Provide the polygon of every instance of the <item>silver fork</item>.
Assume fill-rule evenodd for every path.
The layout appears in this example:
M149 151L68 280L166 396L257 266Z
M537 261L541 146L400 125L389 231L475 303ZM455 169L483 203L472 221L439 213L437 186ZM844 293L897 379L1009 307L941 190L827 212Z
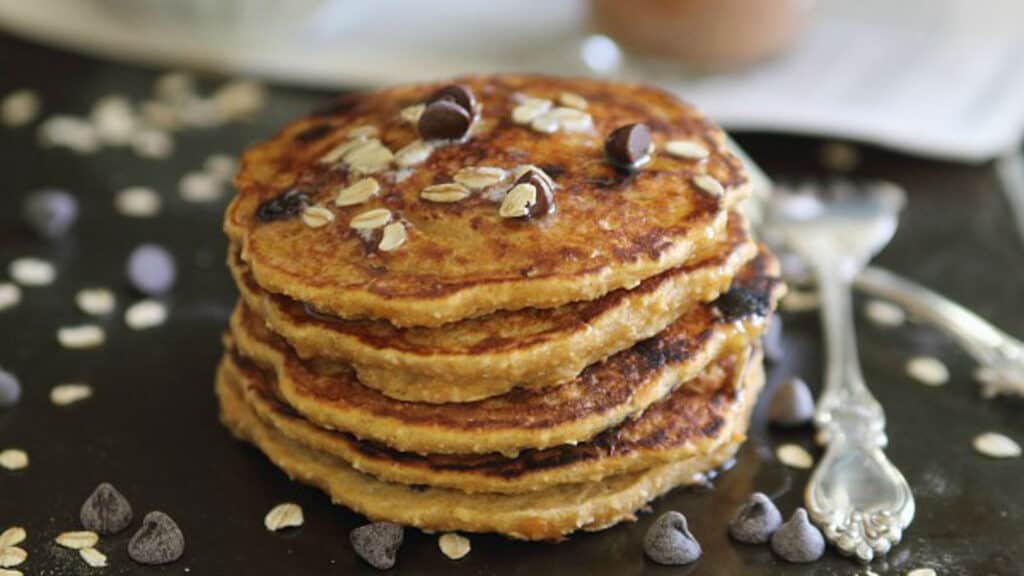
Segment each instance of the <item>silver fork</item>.
M902 474L887 458L882 449L887 445L884 410L866 387L859 364L851 302L851 281L892 238L904 200L901 190L890 185L861 189L846 185L827 198L820 194L773 194L765 203L763 230L798 254L812 269L821 297L827 356L826 382L814 417L821 441L828 444L825 454L812 475L805 492L806 507L812 519L822 528L826 538L843 553L867 562L888 552L914 517L915 505L911 489Z

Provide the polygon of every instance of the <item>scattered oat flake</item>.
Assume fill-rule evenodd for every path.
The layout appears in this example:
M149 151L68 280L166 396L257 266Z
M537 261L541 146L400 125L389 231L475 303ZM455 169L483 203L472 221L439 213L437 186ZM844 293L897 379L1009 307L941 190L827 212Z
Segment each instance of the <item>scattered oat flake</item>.
M912 358L906 363L905 370L908 375L921 383L930 386L940 386L946 384L949 379L949 373L947 367L939 359L928 356L917 356Z
M400 112L400 117L405 121L412 124L418 123L420 117L425 109L426 105L422 103L403 108Z
M723 196L725 193L725 189L719 181L710 175L702 174L694 177L693 181L696 186L702 190L714 196L719 197Z
M19 544L25 540L27 536L27 532L23 527L17 526L13 526L0 533L0 548L2 548Z
M813 457L801 446L794 444L784 444L776 447L776 456L780 462L789 467L800 469L808 469L812 467L814 462Z
M21 290L17 285L9 282L0 282L0 311L2 311L13 307L20 303L21 297Z
M66 406L90 398L93 394L93 390L89 385L81 383L68 383L58 385L51 389L50 395L50 399L53 404L59 406Z
M454 533L446 533L440 536L438 543L443 554L450 559L457 560L463 558L470 552L471 548L469 539L461 535Z
M134 330L141 330L155 327L161 325L166 321L168 314L166 306L162 302L151 299L145 299L132 304L125 312L125 322L128 327Z
M708 149L703 145L696 142L685 140L675 140L667 142L664 146L665 152L676 157L686 159L697 160L707 158L709 154Z
M904 310L895 304L882 300L872 299L867 302L864 307L864 312L867 319L877 325L884 327L897 327L901 325L905 322L906 316Z
M115 308L116 300L114 293L110 290L105 288L85 288L78 291L75 298L76 305L83 313L95 316L100 316L109 314Z
M101 143L112 146L120 146L129 144L140 124L131 101L122 95L109 95L96 100L90 112L90 120L97 136Z
M227 181L233 177L237 169L237 160L231 155L220 153L209 155L204 164L204 171L208 174L220 180Z
M817 309L820 305L820 300L818 295L815 291L809 290L790 289L780 303L783 310L790 312L804 312Z
M1022 456L1022 448L1016 441L1002 434L994 432L987 432L976 436L973 440L973 446L976 451L984 455L994 458L1002 459L1007 458L1016 458Z
M264 519L264 525L268 531L277 531L286 528L303 526L304 520L303 509L295 503L282 503L271 509L266 515Z
M381 240L378 246L379 250L386 252L390 252L396 250L406 242L407 238L407 233L406 228L402 222L394 222L384 226Z
M255 81L243 79L228 82L220 86L214 93L211 99L215 109L223 120L235 120L247 118L257 112L264 107L266 99L266 90L263 85Z
M335 205L341 207L351 206L363 203L372 197L378 194L380 186L377 180L371 177L367 177L359 180L352 184L340 190L335 199Z
M169 157L173 153L174 147L174 141L168 132L164 130L153 128L147 128L135 131L131 137L131 145L134 152L141 158L156 159L161 159Z
M507 171L499 167L479 166L471 166L462 168L455 173L453 177L453 181L466 187L474 190L478 190L495 185L503 181L508 175Z
M359 125L361 126L356 126L348 130L346 134L349 138L356 139L372 138L378 135L379 131L376 126L370 125Z
M35 92L24 88L12 92L5 96L0 104L0 120L7 127L19 127L31 123L37 116L41 107L39 95Z
M933 569L929 568L921 568L915 569L907 573L907 576L937 576L937 572Z
M24 563L28 556L27 552L23 549L15 546L10 546L8 547L0 548L0 568L12 568Z
M55 542L59 545L66 548L77 550L94 547L99 542L99 537L97 533L90 531L70 531L62 533L55 538Z
M24 573L18 570L14 569L10 569L0 568L0 576L24 576Z
M29 459L28 455L25 451L20 449L8 448L0 452L0 467L12 471L25 469L29 464Z
M571 92L562 92L559 96L559 102L564 106L582 110L587 108L588 104L585 98L578 94Z
M224 190L223 182L219 179L204 172L190 172L182 177L179 183L179 193L183 199L189 202L199 203L203 203L215 201L219 199L223 196Z
M97 347L102 345L105 341L105 332L100 326L92 324L83 324L83 325L60 327L57 332L57 338L59 343L64 347L70 349L81 349Z
M403 167L408 167L421 164L429 158L433 151L433 146L422 140L415 140L397 151L395 154L395 161L398 166Z
M74 116L58 115L49 118L40 124L37 131L40 144L44 146L60 146L65 147L78 154L88 154L96 152L100 147L100 140L92 124L86 119Z
M161 210L162 200L156 191L151 188L142 186L134 186L121 190L115 197L115 209L122 215L135 218L146 218L154 216Z
M451 203L460 201L470 196L470 190L461 184L453 182L431 185L422 189L419 196L423 200L438 203Z
M366 211L356 215L350 221L350 227L359 230L371 230L383 227L391 221L392 216L389 210L381 208Z
M32 257L23 257L15 260L10 263L8 272L12 279L23 286L42 286L50 284L56 279L56 269L50 262L40 259Z
M320 228L328 224L334 220L334 214L328 209L322 206L314 205L305 208L302 213L301 217L304 224L311 228Z
M97 568L107 567L107 556L95 548L90 547L89 548L79 549L79 555L90 567Z

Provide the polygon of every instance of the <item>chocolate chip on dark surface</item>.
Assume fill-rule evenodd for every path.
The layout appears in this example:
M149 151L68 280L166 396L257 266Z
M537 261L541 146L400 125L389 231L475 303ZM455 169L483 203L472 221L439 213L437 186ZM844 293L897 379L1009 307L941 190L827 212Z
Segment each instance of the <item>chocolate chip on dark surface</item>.
M768 294L759 290L754 290L744 286L733 286L730 290L719 296L714 305L726 320L732 321L741 319L750 316L763 316L767 314L770 308Z
M278 196L262 203L257 210L257 216L260 221L267 222L293 217L299 214L311 202L307 195L296 188L291 188Z
M126 275L131 285L141 293L152 296L160 296L170 291L176 280L176 265L173 255L164 247L154 244L143 244L134 249L129 255L126 267Z
M689 564L697 560L702 554L701 546L693 536L688 529L686 518L680 512L670 511L657 518L647 531L644 540L644 551L650 559L660 564L667 565L680 565Z
M317 124L302 131L295 135L294 140L301 143L309 143L320 139L333 131L334 127L329 124Z
M611 132L605 142L605 151L611 163L622 168L632 169L648 155L651 143L651 132L649 127L642 123L623 125Z
M376 522L353 529L350 535L350 541L356 554L372 566L381 570L391 569L395 564L397 552L404 540L404 530L402 526L388 522Z
M813 562L821 558L825 550L825 540L819 529L810 523L805 509L799 507L787 522L781 525L771 537L771 549L779 556L788 562L797 563L806 563Z
M801 426L810 423L813 418L815 410L815 405L812 394L807 384L801 378L791 378L779 386L773 394L769 409L769 419L772 424L788 427Z
M22 206L24 219L27 223L40 237L52 239L64 236L77 219L79 210L76 198L68 192L58 189L44 189L30 193L25 199Z
M465 136L469 129L472 122L472 115L452 100L438 100L428 105L424 110L418 121L418 130L422 140L458 140Z
M428 105L437 101L448 100L452 101L458 105L471 115L474 113L477 105L476 99L471 89L466 86L457 84L453 84L440 89L433 94L427 101Z
M133 535L128 545L128 553L131 559L141 564L152 565L168 564L177 560L183 555L185 546L184 537L179 527L169 516L162 512L155 511L147 514L144 519L142 527Z
M19 402L21 395L21 386L19 381L15 375L7 371L0 368L0 408L12 407Z
M84 528L98 533L102 535L112 535L120 532L129 526L133 518L133 512L130 504L125 497L110 484L105 482L98 486L82 505L80 512L80 520Z
M747 501L738 508L736 513L729 525L729 533L732 538L740 542L755 544L767 543L782 523L782 516L774 502L763 493L757 492L749 497Z
M555 207L553 191L549 180L537 171L531 169L526 172L515 181L514 185L524 184L524 183L532 185L536 190L536 201L529 209L529 218L535 218L540 217L555 211Z

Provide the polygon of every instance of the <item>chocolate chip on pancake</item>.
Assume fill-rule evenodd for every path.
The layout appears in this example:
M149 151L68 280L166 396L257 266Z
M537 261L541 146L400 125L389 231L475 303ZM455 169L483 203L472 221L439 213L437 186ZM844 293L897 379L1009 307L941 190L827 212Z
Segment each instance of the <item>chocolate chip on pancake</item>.
M470 115L474 114L477 104L476 99L471 89L464 85L458 84L453 84L440 89L431 95L427 102L428 105L438 101L442 101L446 100L454 102L465 110Z
M267 222L294 217L300 213L310 202L309 196L296 188L292 188L277 197L260 204L257 213L258 219L263 222Z
M535 190L535 196L533 204L528 207L526 217L531 218L537 218L555 211L555 206L552 187L550 178L546 175L540 172L538 168L531 167L516 180L513 188L521 184L527 184L533 186Z
M605 150L611 163L621 168L634 169L644 162L645 158L649 157L649 151L651 143L651 130L645 123L635 123L622 126L611 132L605 142Z
M462 138L467 134L472 122L472 114L453 100L442 99L431 103L424 110L418 121L418 131L423 140L457 140Z

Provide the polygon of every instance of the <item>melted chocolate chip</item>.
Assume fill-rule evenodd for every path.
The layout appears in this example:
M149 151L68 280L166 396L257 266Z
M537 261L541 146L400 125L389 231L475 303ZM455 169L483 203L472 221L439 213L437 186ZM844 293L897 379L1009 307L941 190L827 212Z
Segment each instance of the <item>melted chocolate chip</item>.
M605 151L611 163L621 168L631 169L636 168L638 162L648 155L651 142L651 132L649 127L642 123L623 125L611 132L605 142Z
M531 184L536 190L536 199L533 205L529 209L528 218L537 218L548 214L554 212L555 206L553 192L548 180L535 170L529 170L516 180L515 185L524 184Z
M467 87L463 85L453 84L440 89L430 96L426 103L430 104L439 101L451 101L458 105L471 115L474 113L476 106L476 99L472 91Z
M294 138L295 142L305 143L309 143L320 139L328 134L333 130L333 126L329 124L319 124L310 127L297 134Z
M472 115L452 100L439 100L429 104L425 109L418 122L418 131L423 140L458 140L465 136L469 129L472 122Z
M302 192L297 188L293 188L276 197L261 204L257 211L257 216L260 221L267 222L293 217L300 213L310 202L309 196Z
M730 321L741 319L750 316L763 316L767 314L770 308L769 295L766 291L755 290L744 286L735 286L715 300L715 305L724 318Z

